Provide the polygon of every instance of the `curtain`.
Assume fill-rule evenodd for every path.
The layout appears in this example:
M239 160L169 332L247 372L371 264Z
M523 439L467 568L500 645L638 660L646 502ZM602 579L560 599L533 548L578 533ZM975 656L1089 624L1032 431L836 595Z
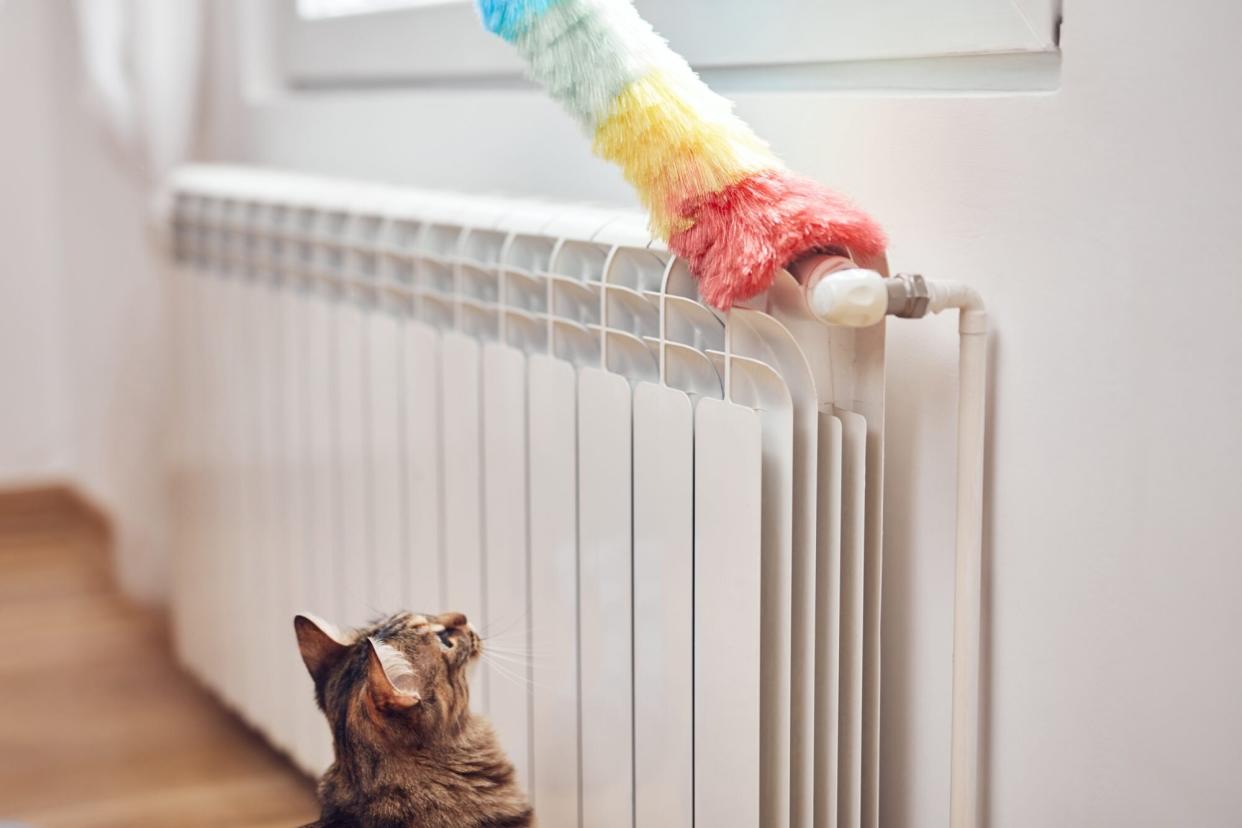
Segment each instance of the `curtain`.
M158 184L172 167L185 160L191 151L198 110L204 29L203 0L74 0L82 61L89 101L107 132L151 184Z

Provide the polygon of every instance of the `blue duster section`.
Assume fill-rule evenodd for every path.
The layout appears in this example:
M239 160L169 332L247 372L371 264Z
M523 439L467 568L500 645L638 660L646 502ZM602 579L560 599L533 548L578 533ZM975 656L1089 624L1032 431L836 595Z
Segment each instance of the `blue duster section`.
M484 24L489 31L511 42L517 39L529 26L532 20L545 12L549 8L559 4L562 0L477 0L478 9Z

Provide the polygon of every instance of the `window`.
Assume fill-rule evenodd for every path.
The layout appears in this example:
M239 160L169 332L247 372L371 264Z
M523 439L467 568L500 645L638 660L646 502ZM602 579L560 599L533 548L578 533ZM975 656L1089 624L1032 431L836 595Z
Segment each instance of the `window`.
M708 70L786 71L791 67L810 67L816 71L836 65L974 55L1055 55L1060 0L762 0L635 0L640 12L697 68ZM289 86L307 87L361 84L493 82L520 78L522 67L510 47L481 29L471 0L271 0L284 3L280 69Z
M464 0L297 0L297 9L300 16L305 19L320 19L362 14L405 8L436 5L448 2L464 2Z

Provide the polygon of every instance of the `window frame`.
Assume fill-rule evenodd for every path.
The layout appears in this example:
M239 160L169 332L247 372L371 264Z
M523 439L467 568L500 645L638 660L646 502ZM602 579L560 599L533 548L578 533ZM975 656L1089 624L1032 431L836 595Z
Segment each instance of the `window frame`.
M755 19L753 0L635 0L641 12L696 69L734 71L783 69L873 62L988 55L1026 56L1056 54L1061 0L780 0L790 7L783 13ZM296 0L268 0L275 5L274 70L289 89L364 86L505 84L521 81L522 65L508 44L482 30L471 0L446 0L413 8L307 20L299 17ZM709 36L703 36L704 21L709 21Z

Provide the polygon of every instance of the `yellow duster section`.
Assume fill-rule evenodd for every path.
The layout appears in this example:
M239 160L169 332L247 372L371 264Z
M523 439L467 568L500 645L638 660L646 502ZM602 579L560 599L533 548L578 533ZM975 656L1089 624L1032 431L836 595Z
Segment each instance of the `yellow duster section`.
M680 214L679 206L696 197L720 191L760 171L782 169L781 163L752 131L728 109L711 100L697 101L700 84L680 83L665 71L656 70L631 83L615 100L607 118L598 125L593 146L596 154L620 166L628 182L635 187L644 205L650 210L652 232L665 239L689 226L689 220Z

